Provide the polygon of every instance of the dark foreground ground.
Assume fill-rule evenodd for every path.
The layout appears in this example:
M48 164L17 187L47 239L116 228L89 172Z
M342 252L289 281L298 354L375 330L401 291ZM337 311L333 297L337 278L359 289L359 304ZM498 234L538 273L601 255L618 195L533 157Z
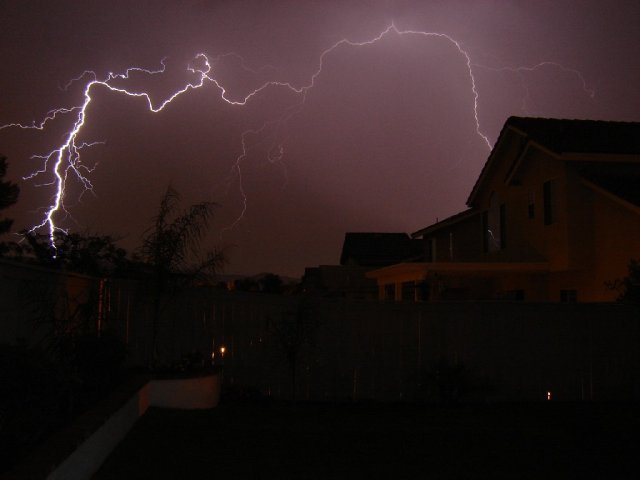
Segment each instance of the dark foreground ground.
M278 479L395 478L504 478L514 479L537 478L604 478L640 478L640 404L568 404L548 402L536 404L504 404L448 407L407 404L299 404L294 407L285 403L224 404L210 411L182 411L150 409L105 463L94 479L127 479L274 478Z

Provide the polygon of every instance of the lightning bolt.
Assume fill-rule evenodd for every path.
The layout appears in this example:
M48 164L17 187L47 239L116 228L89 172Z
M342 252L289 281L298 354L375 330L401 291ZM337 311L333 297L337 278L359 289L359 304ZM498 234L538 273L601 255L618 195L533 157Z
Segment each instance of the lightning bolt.
M162 59L158 69L148 69L137 66L129 68L121 73L109 73L100 80L95 72L88 70L70 80L62 89L67 90L77 83L84 82L82 103L76 106L56 108L47 112L41 121L29 124L11 123L0 126L0 130L11 128L45 130L48 125L64 117L72 117L72 125L64 135L62 143L43 155L34 155L30 158L42 160L41 167L23 179L31 180L50 172L54 180L39 185L53 186L55 192L41 222L32 227L30 231L46 228L52 245L55 249L55 233L63 229L56 224L56 217L61 214L70 215L65 206L65 189L70 177L78 179L85 191L93 192L93 186L89 178L95 167L83 164L81 154L82 149L104 142L80 142L79 138L84 127L87 123L87 110L98 87L105 88L112 92L130 97L144 99L149 112L157 114L172 102L190 91L211 85L223 101L232 106L242 107L254 98L269 89L278 88L285 89L298 97L298 102L258 128L246 130L241 135L240 142L241 152L236 158L232 168L239 181L243 212L229 228L235 226L245 214L247 207L247 197L242 185L242 165L251 150L267 141L271 142L267 149L267 159L273 163L281 162L283 156L288 122L304 108L307 96L322 73L327 57L340 48L352 47L357 48L372 45L391 35L431 38L447 42L466 66L470 88L473 98L472 109L476 133L490 150L492 146L487 135L482 130L479 118L479 94L474 73L476 67L489 68L473 63L470 55L459 41L445 33L400 29L392 23L377 35L365 41L355 41L345 38L338 40L320 53L316 68L305 85L295 85L290 82L268 80L242 97L232 99L227 88L215 77L215 68L223 59L232 58L246 71L256 74L271 67L267 66L257 70L249 68L242 57L234 53L227 53L211 59L204 53L198 53L186 67L189 81L159 102L154 102L149 92L124 87L133 74L153 76L166 74L166 59ZM493 70L509 70L521 73L552 65L579 76L586 90L586 83L579 72L550 62L544 62L533 67L507 67Z
M493 67L474 63L472 66L496 72L508 72L513 73L519 76L521 86L525 93L523 97L521 108L524 112L528 112L527 104L530 99L530 93L524 74L534 72L546 68L552 68L573 76L581 83L583 92L590 98L594 98L596 94L595 89L591 88L582 74L579 70L567 67L557 62L547 61L543 61L534 65L528 66L515 66Z

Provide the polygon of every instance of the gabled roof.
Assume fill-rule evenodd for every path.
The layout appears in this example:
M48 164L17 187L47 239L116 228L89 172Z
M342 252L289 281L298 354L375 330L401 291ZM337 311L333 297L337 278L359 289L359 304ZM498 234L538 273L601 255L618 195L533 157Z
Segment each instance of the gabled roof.
M640 122L623 122L540 118L518 117L512 116L507 119L497 140L467 200L467 205L471 206L480 187L488 173L490 165L494 162L497 150L508 131L515 131L523 135L524 145L529 142L534 142L557 155L576 153L601 154L619 154L623 155L640 154Z
M420 241L411 239L406 233L382 233L360 232L347 232L345 236L340 261L340 265L353 264L363 266L378 267L401 262L421 255L423 247Z

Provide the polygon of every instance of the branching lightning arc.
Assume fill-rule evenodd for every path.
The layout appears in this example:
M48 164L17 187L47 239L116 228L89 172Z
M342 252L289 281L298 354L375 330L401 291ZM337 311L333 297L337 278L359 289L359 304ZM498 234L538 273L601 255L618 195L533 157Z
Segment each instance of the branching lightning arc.
M45 184L55 189L52 199L40 223L33 226L30 231L46 229L53 247L55 248L55 233L62 229L57 223L57 217L69 213L65 207L65 189L70 176L75 177L86 191L94 191L90 176L94 167L83 164L81 157L81 150L103 142L81 142L79 138L83 128L88 123L87 110L97 87L103 87L115 93L145 99L149 113L159 113L169 104L185 93L211 85L223 101L231 105L241 107L268 89L283 88L298 96L298 102L258 129L247 130L241 134L240 143L241 151L235 160L233 168L240 181L240 191L243 201L242 212L232 226L242 218L247 208L247 198L242 187L242 176L241 165L251 148L250 138L260 137L267 128L274 128L277 133L268 150L268 160L274 162L282 158L284 150L282 138L287 122L304 107L308 92L313 89L317 79L322 73L326 57L341 47L362 47L373 44L390 35L427 37L447 42L466 65L470 90L473 100L471 110L475 123L476 133L490 150L492 146L487 135L482 131L479 118L479 97L474 69L478 67L489 68L473 63L470 55L459 41L444 33L399 29L393 23L376 36L364 41L355 41L344 38L337 41L320 53L316 67L306 84L301 85L280 81L267 81L237 100L229 97L228 90L215 76L215 65L225 57L234 56L240 60L242 68L254 72L244 64L244 60L234 52L210 58L204 53L198 53L186 68L191 79L160 102L154 102L149 92L123 88L132 73L147 75L163 75L166 71L165 59L161 60L159 68L155 70L134 66L121 73L110 73L100 80L93 71L86 71L69 82L65 89L84 80L83 99L81 105L51 109L40 121L29 124L11 123L0 126L0 130L10 128L45 130L49 124L63 117L70 117L72 122L61 143L46 154L31 156L42 161L40 168L23 179L33 180L44 174L52 175L53 180ZM519 74L545 67L555 67L578 76L585 91L593 96L580 72L552 62L544 62L530 67L505 67L491 69L511 71Z

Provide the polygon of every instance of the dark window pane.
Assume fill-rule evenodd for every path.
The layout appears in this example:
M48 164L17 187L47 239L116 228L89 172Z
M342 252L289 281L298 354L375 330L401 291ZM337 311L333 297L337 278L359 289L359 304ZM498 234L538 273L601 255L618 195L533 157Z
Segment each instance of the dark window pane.
M544 224L547 225L553 224L556 220L555 203L555 182L551 180L544 183L543 187L544 205Z
M415 286L414 282L403 282L402 285L402 293L401 291L403 301L415 301Z
M394 300L395 298L395 284L386 284L384 287L384 299L387 300Z
M533 190L529 190L528 195L528 218L530 219L534 219L535 217L535 193Z
M506 240L506 205L502 204L500 207L500 249L505 249L507 245Z

